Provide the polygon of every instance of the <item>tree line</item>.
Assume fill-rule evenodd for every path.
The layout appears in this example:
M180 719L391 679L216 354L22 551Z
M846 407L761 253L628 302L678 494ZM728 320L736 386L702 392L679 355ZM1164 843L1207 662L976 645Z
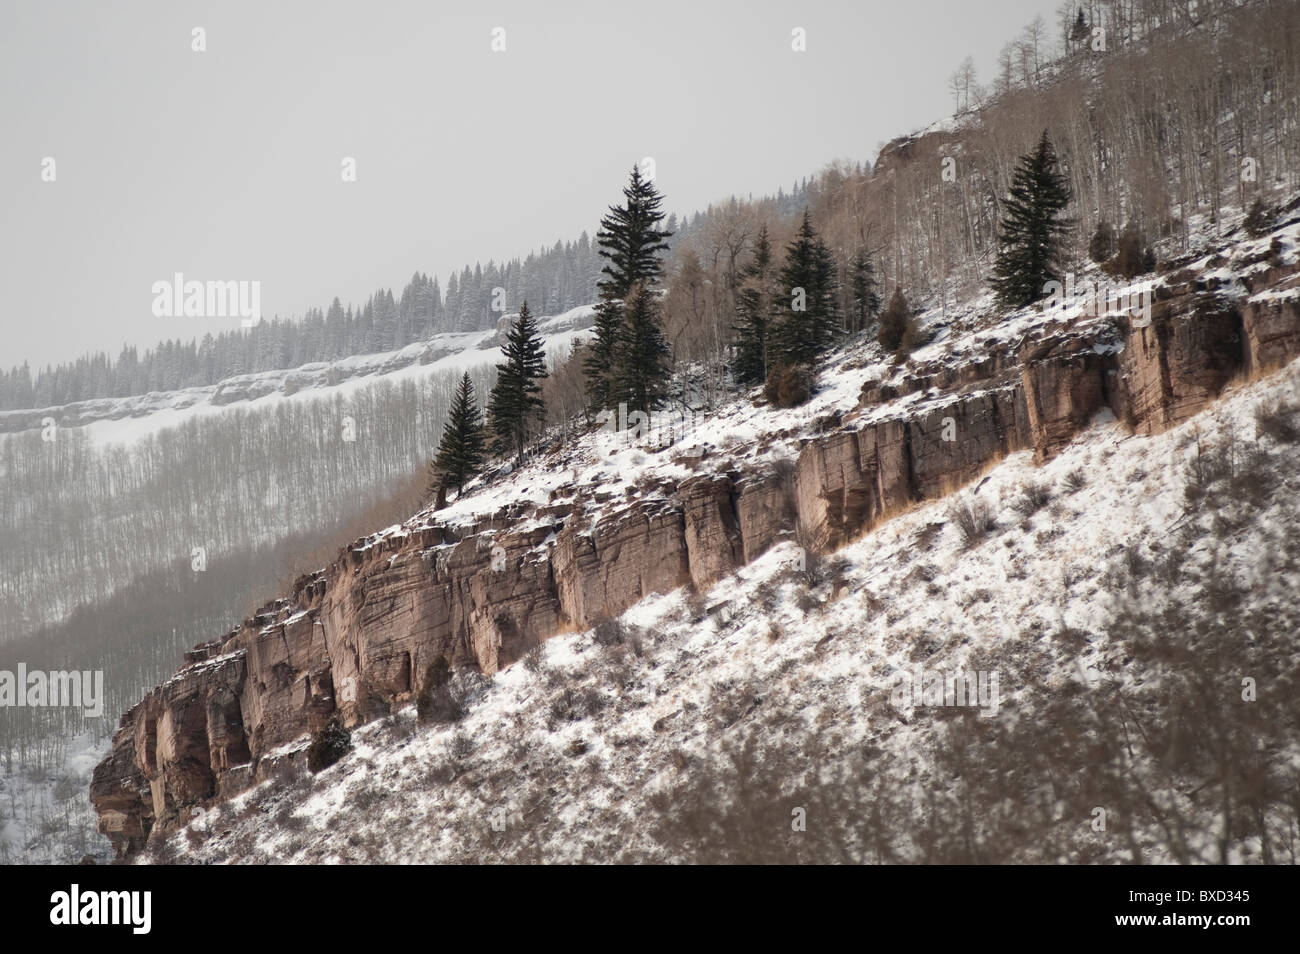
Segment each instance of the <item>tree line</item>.
M597 235L598 254L605 262L599 283L592 340L567 362L561 373L580 373L585 401L582 410L588 422L602 411L616 413L621 421L638 412L647 420L666 402L674 369L671 349L663 329L663 261L675 224L663 211L663 196L638 167L633 167L621 202L608 208ZM799 231L785 251L784 263L777 268L764 230L752 260L741 270L742 290L737 299L734 351L734 381L741 386L768 380L796 367L807 373L839 341L841 329L840 290L833 256L805 213ZM525 301L510 329L484 416L468 374L458 387L431 470L429 496L443 502L449 490L463 491L464 485L482 470L488 453L511 454L521 465L529 441L548 421L542 385L548 373L533 315ZM852 305L856 326L865 326L880 305L870 253L861 249L854 277Z
M499 264L493 261L452 273L444 293L437 278L417 271L397 297L390 288L377 291L359 306L343 305L337 297L326 309L311 309L300 320L268 319L249 329L236 329L190 341L168 340L142 353L136 347L124 347L115 360L103 351L33 373L27 362L0 374L0 410L51 407L88 399L121 397L214 384L233 376L394 350L441 333L491 329L507 307L527 298L549 316L592 302L600 263L587 232L572 242L557 242L552 248Z
M392 480L418 476L432 452L461 372L441 371L398 383L379 381L349 390L197 416L129 443L97 444L83 428L64 428L48 443L36 431L0 436L0 610L0 642L66 616L78 606L95 605L141 575L182 561L188 568L195 548L202 548L208 564L233 550L269 545L288 536L334 525L341 514L356 514L389 498ZM469 370L481 387L490 387L496 377L490 363Z
M271 318L250 329L236 329L190 341L168 339L142 353L137 346L123 346L116 359L101 351L34 372L27 362L0 372L0 410L54 407L83 400L131 396L214 384L234 376L399 349L441 333L478 331L493 327L505 308L513 311L517 302L530 301L535 314L553 315L596 301L601 262L591 237L584 231L576 241L560 242L519 259L453 270L444 291L437 277L416 271L398 296L390 289L378 290L359 306L345 305L336 297L326 309L311 309L299 319ZM776 200L784 209L793 208L807 187L807 179L779 192ZM691 234L691 215L683 215L679 227L676 214L670 216L670 228ZM497 301L496 289L502 289L504 302Z
M871 260L884 315L897 289L908 302L929 302L947 319L955 303L971 301L990 285L1003 241L1003 222L1021 158L1035 149L1045 130L1072 203L1060 236L1058 269L1079 273L1087 262L1124 253L1116 271L1132 276L1188 252L1196 229L1211 238L1228 235L1258 199L1265 223L1281 198L1300 186L1300 6L1275 0L1200 3L1191 18L1182 5L1142 0L1102 0L1063 10L1060 34L1041 26L1012 44L1012 68L984 88L969 73L969 103L954 120L881 145L873 162L834 162L803 185L798 203L737 197L694 217L690 234L677 237L665 264L664 330L675 362L703 367L711 394L725 396L732 358L738 298L754 281L743 274L765 237L775 258L801 229L803 208L834 260L842 328L852 334L863 317L859 257L864 250ZM1081 7L1089 37L1103 29L1106 47L1072 39Z

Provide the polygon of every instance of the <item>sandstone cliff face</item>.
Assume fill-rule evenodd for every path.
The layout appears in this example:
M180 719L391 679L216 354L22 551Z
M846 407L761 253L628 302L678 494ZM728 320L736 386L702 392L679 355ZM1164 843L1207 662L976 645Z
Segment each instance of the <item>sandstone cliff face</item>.
M617 505L584 500L507 508L467 529L420 523L400 533L357 541L321 572L298 579L292 595L269 606L236 631L187 653L186 666L124 715L110 754L94 773L91 795L103 831L123 856L187 821L195 810L259 782L335 713L350 725L378 718L416 697L436 659L495 673L553 634L587 628L650 595L688 584L704 588L788 537L815 551L833 550L915 501L940 497L964 485L1006 454L1031 448L1039 461L1055 454L1106 407L1140 433L1158 433L1210 404L1234 375L1269 369L1300 355L1300 311L1293 297L1252 295L1239 304L1190 278L1174 276L1145 328L1124 320L1092 323L1087 331L1050 326L1031 341L963 363L910 369L898 383L866 385L857 406L804 439L793 472L760 470L702 474L671 485L656 485ZM1264 262L1251 290L1290 287L1297 269Z

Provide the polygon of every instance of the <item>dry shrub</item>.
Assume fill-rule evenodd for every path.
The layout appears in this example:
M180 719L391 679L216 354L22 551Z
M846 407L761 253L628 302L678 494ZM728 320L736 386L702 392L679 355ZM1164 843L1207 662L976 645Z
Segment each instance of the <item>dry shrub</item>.
M350 733L343 725L339 717L335 714L312 741L307 754L307 768L313 773L321 771L337 763L352 747Z
M545 658L543 644L539 642L533 646L524 654L523 661L524 666L527 671L533 674L541 673L545 667Z
M962 546L968 549L978 545L996 528L996 519L986 501L976 498L964 498L953 501L948 510L948 519L957 526Z
M1256 408L1254 414L1257 433L1266 435L1279 444L1291 444L1300 441L1300 428L1296 421L1296 407L1279 402L1268 405L1261 405Z
M426 669L424 685L417 699L417 717L421 725L446 725L458 723L467 715L471 701L476 694L486 688L487 682L480 673L469 668L453 673L445 658L440 657Z
M1024 518L1028 518L1046 506L1051 501L1051 493L1046 484L1034 481L1027 481L1022 487L1019 495L1012 504L1012 509Z
M1248 235L1254 238L1259 238L1266 234L1271 228L1273 215L1270 210L1263 202L1261 198L1256 197L1252 203L1242 223Z
M765 396L769 403L780 408L792 408L803 404L811 397L815 381L814 371L806 365L790 365L783 367L774 367L769 373L764 390Z

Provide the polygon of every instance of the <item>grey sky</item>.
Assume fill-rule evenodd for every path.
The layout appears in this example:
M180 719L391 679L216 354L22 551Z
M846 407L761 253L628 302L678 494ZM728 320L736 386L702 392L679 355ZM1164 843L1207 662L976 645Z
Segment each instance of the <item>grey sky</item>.
M1040 12L1055 43L1055 0L936 0L756 2L453 2L47 2L4 0L0 13L0 275L4 289L0 366L68 360L88 350L190 337L238 323L153 317L151 284L180 270L189 279L260 280L264 315L294 315L337 296L354 304L382 285L399 291L415 269L439 275L476 260L509 258L592 229L636 160L652 155L669 210L690 212L728 194L770 193L838 158L872 159L878 143L952 113L946 78L968 53L987 82L1000 47ZM49 155L57 162L57 182L41 182L41 161ZM793 27L807 29L807 53L790 51ZM340 161L355 156L357 182L341 182ZM490 51L492 28L506 28L506 52ZM193 27L206 29L207 52L191 51Z

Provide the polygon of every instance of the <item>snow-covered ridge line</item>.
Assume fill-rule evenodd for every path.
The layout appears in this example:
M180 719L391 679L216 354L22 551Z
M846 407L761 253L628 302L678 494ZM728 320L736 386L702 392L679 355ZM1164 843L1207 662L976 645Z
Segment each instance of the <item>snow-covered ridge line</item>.
M380 381L394 382L498 362L499 328L475 332L444 333L390 352L352 356L329 362L315 362L292 368L231 376L216 384L119 398L99 398L51 408L0 411L0 435L41 429L48 418L60 427L86 427L96 443L124 443L156 430L177 425L194 415L218 413L231 406L264 407L275 400L345 397L355 388ZM593 307L583 306L538 321L548 352L553 354L583 339L592 321ZM516 316L506 315L503 324Z

